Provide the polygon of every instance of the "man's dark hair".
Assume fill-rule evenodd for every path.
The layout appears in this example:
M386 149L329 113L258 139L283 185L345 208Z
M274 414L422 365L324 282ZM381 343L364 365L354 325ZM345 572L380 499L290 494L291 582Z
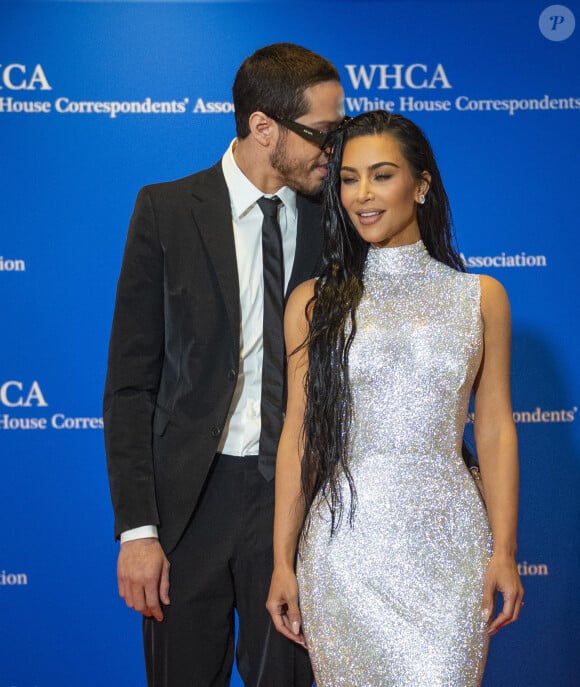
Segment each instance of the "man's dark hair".
M249 117L253 112L260 111L273 118L294 120L308 112L308 103L305 97L305 90L309 87L327 81L340 81L340 77L335 67L327 60L316 53L303 47L289 43L277 43L260 49L244 60L238 71L233 84L233 95L237 137L243 139L249 135Z

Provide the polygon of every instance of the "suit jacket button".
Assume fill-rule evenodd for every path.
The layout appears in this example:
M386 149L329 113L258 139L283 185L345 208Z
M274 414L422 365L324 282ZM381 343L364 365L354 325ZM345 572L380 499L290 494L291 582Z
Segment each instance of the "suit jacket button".
M218 426L213 426L211 429L211 436L213 437L217 437L219 436L221 432L221 428Z
M230 369L227 376L228 378L228 380L233 380L237 378L236 372L234 369Z

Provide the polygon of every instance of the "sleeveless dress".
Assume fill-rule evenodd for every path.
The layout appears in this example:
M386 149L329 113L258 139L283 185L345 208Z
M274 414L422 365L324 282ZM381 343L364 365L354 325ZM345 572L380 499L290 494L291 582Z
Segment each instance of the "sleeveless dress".
M488 643L487 629L482 617L483 580L493 548L485 506L461 456L461 445L471 388L481 360L483 346L479 277L458 272L431 258L422 241L407 246L369 250L364 277L364 294L357 311L357 331L348 360L353 403L349 463L358 498L352 527L348 520L350 493L346 479L342 479L343 520L337 533L330 537L330 513L322 495L313 503L299 547L297 567L303 625L318 687L476 687L481 681Z

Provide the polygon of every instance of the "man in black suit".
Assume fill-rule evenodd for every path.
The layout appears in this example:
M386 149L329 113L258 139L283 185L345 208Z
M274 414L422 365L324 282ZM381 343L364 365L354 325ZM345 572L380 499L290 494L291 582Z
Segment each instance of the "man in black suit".
M233 87L237 136L218 165L178 181L146 187L139 192L130 225L117 293L104 402L105 437L116 535L121 541L118 565L119 592L129 606L142 613L147 674L150 687L224 687L229 684L233 660L235 608L239 614L238 669L247 687L308 687L313 680L306 652L273 631L265 606L272 568L273 482L277 434L269 450L262 434L269 423L261 409L264 330L264 309L262 251L263 196L275 196L274 211L280 226L285 294L314 274L322 240L317 196L327 172L328 154L324 135L337 127L343 117L343 93L336 68L320 56L294 44L277 44L258 50L240 66ZM278 433L284 407L279 402L273 426Z

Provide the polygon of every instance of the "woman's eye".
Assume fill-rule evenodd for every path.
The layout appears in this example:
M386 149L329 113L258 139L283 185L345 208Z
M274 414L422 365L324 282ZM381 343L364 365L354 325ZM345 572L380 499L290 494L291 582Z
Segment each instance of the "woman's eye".
M391 178L392 176L392 174L380 174L376 175L375 179L379 181L385 181Z
M342 177L341 179L341 183L344 184L351 184L356 182L356 178L352 177Z

